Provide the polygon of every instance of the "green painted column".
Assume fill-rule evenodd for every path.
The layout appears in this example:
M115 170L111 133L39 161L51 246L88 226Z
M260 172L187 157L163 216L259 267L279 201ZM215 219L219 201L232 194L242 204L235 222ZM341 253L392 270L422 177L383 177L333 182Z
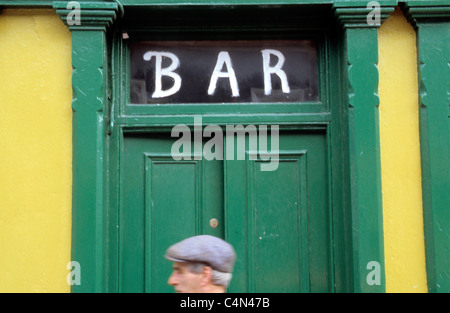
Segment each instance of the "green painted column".
M450 78L450 4L442 5L435 2L433 7L426 1L410 1L407 8L410 19L417 29L419 85L419 94L420 105L419 109L422 173L423 206L426 261L428 286L429 292L439 292L446 293L450 292L450 178L449 156L450 138L449 110Z
M343 63L347 67L343 69L345 104L345 118L348 129L348 157L350 186L349 191L349 205L351 225L353 276L353 292L385 292L384 246L381 186L381 173L378 110L379 103L378 92L378 28L381 22L393 11L395 7L381 7L375 12L373 8L341 6L336 2L335 7L335 13L343 28ZM375 18L379 18L378 23L374 22Z
M96 2L80 2L80 8L68 6L68 1L57 1L52 4L59 15L72 32L73 98L73 195L72 218L72 260L80 264L81 284L72 286L72 292L104 292L104 236L104 208L104 172L105 122L108 103L108 52L106 32L109 25L114 21L118 7L116 3Z

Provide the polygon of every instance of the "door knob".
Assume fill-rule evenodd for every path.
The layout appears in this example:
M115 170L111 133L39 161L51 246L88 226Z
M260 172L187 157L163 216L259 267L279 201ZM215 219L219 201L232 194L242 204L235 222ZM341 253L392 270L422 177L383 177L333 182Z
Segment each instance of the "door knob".
M213 228L219 227L218 226L219 222L218 221L216 218L212 218L209 222L210 226Z

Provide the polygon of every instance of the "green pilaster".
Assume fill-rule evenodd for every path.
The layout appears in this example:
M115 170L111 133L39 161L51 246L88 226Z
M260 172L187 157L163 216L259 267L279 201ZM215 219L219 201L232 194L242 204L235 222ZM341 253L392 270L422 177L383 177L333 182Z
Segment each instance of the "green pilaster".
M423 1L410 1L407 13L417 29L418 59L420 102L419 110L421 151L424 225L427 275L429 292L439 292L446 293L450 292L450 177L449 157L450 137L449 111L450 75L450 4L430 7Z
M71 291L80 292L104 292L104 243L105 239L104 230L105 211L104 198L104 174L105 120L108 103L107 91L108 85L108 52L106 30L116 17L117 5L113 3L95 2L81 2L80 22L73 25L68 25L72 33L73 97L73 191L72 226L72 260L79 262L81 270L81 285L74 285ZM67 1L59 1L52 3L62 20L67 23L67 17L70 12L67 8Z
M383 231L381 184L381 167L380 163L378 107L379 103L378 92L378 25L372 25L367 22L367 17L371 10L365 7L338 7L334 10L343 28L343 64L347 64L343 74L345 82L345 91L346 121L348 129L349 186L349 201L351 213L353 261L353 288L355 292L385 292L384 246ZM389 12L393 11L394 7L384 8L380 9L380 20L388 16Z

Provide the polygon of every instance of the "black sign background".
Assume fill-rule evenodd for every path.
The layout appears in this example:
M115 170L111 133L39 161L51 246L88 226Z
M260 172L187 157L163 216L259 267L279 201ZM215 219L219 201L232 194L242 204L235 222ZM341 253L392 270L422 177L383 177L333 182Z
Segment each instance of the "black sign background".
M318 100L318 80L317 49L315 43L310 40L295 40L257 41L200 41L130 42L130 90L130 101L134 104L191 103L274 102L301 102ZM180 76L182 81L180 90L172 95L160 98L152 98L155 88L155 70L156 58L152 57L148 62L143 57L147 51L168 52L175 54L181 63L174 72ZM263 58L261 51L265 49L272 49L281 52L285 59L282 69L286 74L290 92L286 93L282 91L281 79L275 74L271 74L272 90L271 95L264 95L264 81ZM219 78L213 95L208 95L208 89L218 56L221 51L228 51L237 80L239 91L239 97L233 97L229 78ZM162 90L169 90L174 84L174 79L168 76L162 76ZM162 58L162 68L170 67L172 60L168 58ZM274 67L278 61L278 57L272 54L270 66ZM221 71L226 71L225 65Z

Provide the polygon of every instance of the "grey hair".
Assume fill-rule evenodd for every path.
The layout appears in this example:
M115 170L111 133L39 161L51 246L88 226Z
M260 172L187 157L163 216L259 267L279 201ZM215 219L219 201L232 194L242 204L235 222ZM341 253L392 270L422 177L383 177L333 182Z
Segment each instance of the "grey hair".
M227 273L219 271L212 269L212 275L211 279L213 283L213 284L223 286L226 288L229 286L232 277L232 273ZM188 264L188 268L192 273L196 273L196 274L200 273L203 269L203 267L207 266L211 267L208 264L199 262L189 262Z

